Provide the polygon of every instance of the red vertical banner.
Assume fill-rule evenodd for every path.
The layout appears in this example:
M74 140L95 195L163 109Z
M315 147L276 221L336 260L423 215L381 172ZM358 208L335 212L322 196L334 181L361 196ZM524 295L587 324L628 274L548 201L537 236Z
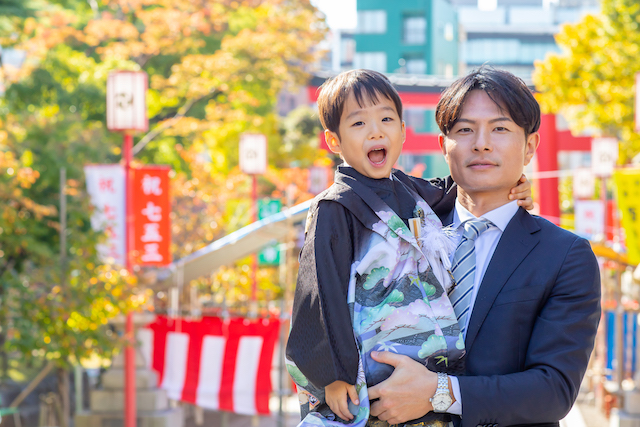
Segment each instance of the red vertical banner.
M132 265L147 265L162 266L171 263L170 247L171 239L170 216L171 210L169 188L169 176L170 168L166 166L146 166L132 169L132 199L134 220L133 233Z

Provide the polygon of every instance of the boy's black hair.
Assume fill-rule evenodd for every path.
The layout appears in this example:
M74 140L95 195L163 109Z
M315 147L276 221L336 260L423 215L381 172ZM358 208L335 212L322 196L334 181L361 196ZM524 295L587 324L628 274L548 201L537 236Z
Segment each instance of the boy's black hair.
M323 127L339 135L339 127L342 113L347 99L350 93L354 94L356 101L361 108L365 108L365 102L370 100L374 104L378 104L378 96L385 96L394 103L399 117L402 121L402 104L398 93L386 76L376 71L364 69L357 69L344 72L324 82L321 87L317 102L320 120Z
M540 125L540 108L532 93L523 80L509 72L484 65L465 76L455 81L444 91L436 108L436 121L442 133L447 135L460 117L465 100L469 93L473 90L483 90L502 112L506 111L514 122L525 130L525 138L539 129Z

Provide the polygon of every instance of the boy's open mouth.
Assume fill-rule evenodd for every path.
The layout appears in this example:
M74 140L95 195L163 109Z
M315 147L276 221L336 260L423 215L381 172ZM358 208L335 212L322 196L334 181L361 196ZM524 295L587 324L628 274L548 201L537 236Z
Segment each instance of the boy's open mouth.
M373 164L381 164L385 161L386 157L386 149L384 148L378 148L371 150L368 154L368 156L370 160Z

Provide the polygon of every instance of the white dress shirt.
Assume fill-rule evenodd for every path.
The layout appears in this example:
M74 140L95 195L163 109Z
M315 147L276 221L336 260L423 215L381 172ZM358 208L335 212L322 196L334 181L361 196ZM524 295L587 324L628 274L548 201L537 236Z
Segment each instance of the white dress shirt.
M491 221L494 225L476 238L475 243L476 268L475 273L469 313L472 313L476 297L481 283L489 263L496 248L502 234L508 224L518 210L517 201L512 201L493 210L484 214L480 217ZM461 240L464 227L461 226L466 220L478 219L465 208L456 199L453 221L451 227L456 230L457 236L456 235L457 243ZM450 376L453 394L456 400L446 412L458 415L462 415L462 404L460 390L458 380L456 376ZM460 325L461 329L465 326L465 340L469 321L472 316L468 316L466 325Z

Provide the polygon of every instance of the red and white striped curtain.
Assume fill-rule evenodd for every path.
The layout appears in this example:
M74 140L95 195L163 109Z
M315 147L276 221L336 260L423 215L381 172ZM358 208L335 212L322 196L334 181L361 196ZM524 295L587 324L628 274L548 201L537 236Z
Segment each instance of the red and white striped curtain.
M156 321L138 332L143 349L151 363L151 367L158 373L160 388L167 390L169 398L191 403L207 409L228 411L241 414L269 414L269 398L272 391L271 374L274 351L278 339L280 323L279 319L250 319L238 318L225 320L215 317L206 317L198 321L190 321L159 316Z

